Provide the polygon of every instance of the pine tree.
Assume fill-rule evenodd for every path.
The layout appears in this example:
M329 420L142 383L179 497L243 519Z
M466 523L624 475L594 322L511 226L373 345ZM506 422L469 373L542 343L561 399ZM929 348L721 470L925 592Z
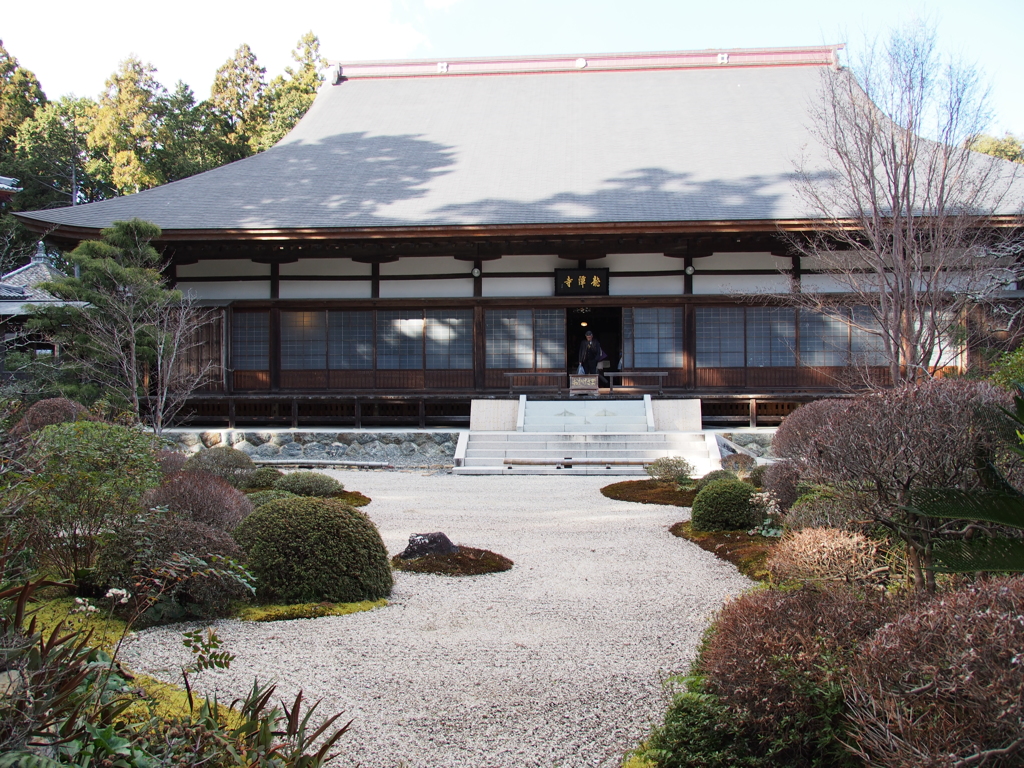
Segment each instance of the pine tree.
M38 81L32 72L20 66L16 58L9 54L0 39L0 160L5 155L12 155L14 148L14 138L19 126L35 112L36 108L46 103L46 98Z

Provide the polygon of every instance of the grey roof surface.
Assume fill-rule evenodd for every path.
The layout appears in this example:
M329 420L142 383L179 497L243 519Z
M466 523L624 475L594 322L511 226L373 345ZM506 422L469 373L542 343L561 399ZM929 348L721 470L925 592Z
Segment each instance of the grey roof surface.
M310 111L286 138L264 153L161 187L113 200L29 214L40 221L94 228L136 216L154 222L165 230L341 228L801 219L812 216L795 194L794 162L802 156L812 164L823 155L808 131L821 82L822 66L768 66L511 74L478 76L351 79L323 87Z
M0 276L0 316L20 315L26 311L26 306L30 304L63 303L59 299L37 287L41 283L66 277L64 273L45 260L34 259L30 263L8 273Z

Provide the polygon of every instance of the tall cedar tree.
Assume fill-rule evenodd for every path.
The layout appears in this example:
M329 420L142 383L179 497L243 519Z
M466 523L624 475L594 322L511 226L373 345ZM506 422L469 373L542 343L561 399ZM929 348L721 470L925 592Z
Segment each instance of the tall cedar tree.
M89 146L98 151L99 156L90 163L90 171L107 181L121 194L133 193L156 186L166 181L160 162L159 153L161 128L167 107L166 90L154 78L155 68L131 56L121 63L118 70L107 80L105 90L100 97L93 129L89 136Z
M255 55L247 44L242 44L231 58L218 69L208 102L210 111L225 147L225 163L252 155L256 151L257 137L263 132L266 121L266 70L259 65Z
M325 61L321 55L319 39L310 31L301 38L292 54L294 60L299 65L297 70L287 67L284 76L277 76L271 83L267 92L267 124L258 139L257 149L261 151L269 148L278 142L293 128L309 109L324 78Z

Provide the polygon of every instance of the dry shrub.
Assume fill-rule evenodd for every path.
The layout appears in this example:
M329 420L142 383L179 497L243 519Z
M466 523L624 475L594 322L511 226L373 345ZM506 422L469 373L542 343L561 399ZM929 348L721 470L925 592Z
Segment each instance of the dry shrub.
M181 471L189 457L178 451L167 449L157 451L156 457L157 461L164 476L169 476Z
M869 539L860 533L843 531L830 528L807 528L796 532L786 534L768 556L766 567L774 580L779 581L841 582L865 585L882 585L886 581L888 569L882 561L879 542Z
M723 469L735 472L748 472L754 467L756 463L754 458L744 453L734 453L722 457L721 462Z
M1024 751L1024 577L991 580L947 594L918 607L877 632L873 639L863 645L851 670L848 701L854 728L853 739L858 755L871 765L895 768L911 765L931 768L1020 766Z
M197 471L179 472L166 478L159 487L148 492L143 501L150 507L166 506L175 514L224 531L231 531L247 516L252 512L252 504L246 495L239 491L226 481L207 472Z
M763 476L763 490L772 492L778 500L781 509L786 512L798 498L797 486L800 480L800 468L794 461L781 461L768 465Z
M841 423L844 419L843 413L849 406L851 401L842 399L822 399L802 405L785 418L772 439L772 452L776 457L800 460L804 455L810 440L824 428L837 423Z
M47 426L80 420L93 421L98 420L88 409L76 402L66 398L51 398L38 401L28 408L20 420L11 431L11 437L15 439L21 439Z
M772 757L774 765L846 765L850 760L838 741L844 734L846 710L841 680L856 648L880 627L897 617L904 606L902 600L881 597L865 599L849 589L818 590L807 587L797 590L762 589L744 595L724 606L703 650L699 670L707 675L708 690L716 695Z

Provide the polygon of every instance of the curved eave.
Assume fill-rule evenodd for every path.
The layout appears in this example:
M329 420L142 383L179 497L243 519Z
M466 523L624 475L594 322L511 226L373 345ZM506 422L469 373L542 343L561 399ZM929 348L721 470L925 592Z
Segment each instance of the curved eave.
M408 227L254 229L166 229L158 239L162 242L215 241L303 241L441 238L591 235L728 233L803 232L836 228L836 223L812 219L750 220L618 222L498 225L448 225ZM55 224L32 218L30 214L19 212L14 214L31 232L56 239L80 241L99 238L101 230L96 228ZM1001 215L985 218L985 225L997 228L1012 228L1024 225L1022 216ZM856 221L851 220L843 228L857 229Z

